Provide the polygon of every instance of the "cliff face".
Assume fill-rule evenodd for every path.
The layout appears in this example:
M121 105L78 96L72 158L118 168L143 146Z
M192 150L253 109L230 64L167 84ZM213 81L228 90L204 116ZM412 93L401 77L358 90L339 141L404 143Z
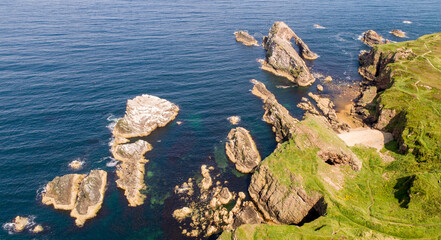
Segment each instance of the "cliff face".
M318 56L311 52L305 43L283 22L275 22L270 31L268 37L265 37L263 42L266 52L266 60L262 62L262 69L273 73L279 76L285 77L300 86L307 86L312 84L315 80L315 79L310 72L304 61L295 50L291 44L290 39L295 38L304 56L308 59L314 59Z

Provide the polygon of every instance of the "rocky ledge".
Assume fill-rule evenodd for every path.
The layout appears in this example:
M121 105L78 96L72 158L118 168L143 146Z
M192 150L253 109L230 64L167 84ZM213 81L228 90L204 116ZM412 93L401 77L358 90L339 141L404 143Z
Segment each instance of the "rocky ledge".
M294 38L300 49L304 58L307 59L313 59L317 58L317 55L310 51L307 45L283 22L275 22L270 30L269 35L264 38L263 44L266 51L266 59L262 61L262 69L270 72L276 75L284 77L300 86L307 86L312 84L316 80L310 72L303 59L299 55L290 42L291 38Z
M231 130L228 136L228 141L225 146L227 155L230 160L235 163L236 169L240 172L245 173L249 173L253 171L257 167L261 160L261 158L254 141L251 136L247 130L241 127L236 128Z
M370 46L374 46L376 45L390 43L390 41L389 40L384 38L376 32L373 30L369 30L364 33L362 38L361 41L366 44Z
M113 134L115 138L111 151L116 160L121 162L118 166L117 175L119 179L117 181L117 186L125 191L125 195L129 203L129 206L135 207L144 203L145 195L141 194L141 190L146 188L144 181L145 165L148 161L144 158L144 154L152 149L151 145L142 139L130 144L128 138L147 136L158 127L164 127L178 115L179 107L172 103L164 99L149 95L143 95L127 101L127 106L125 116L117 122L113 130Z
M83 174L70 174L55 178L47 184L46 189L42 196L42 203L48 205L53 205L54 209L71 210L71 216L77 219L75 222L77 226L83 226L86 220L95 217L101 206L106 188L107 178L107 173L102 170L92 170L87 176Z
M271 92L267 90L265 85L257 80L253 79L252 82L254 85L252 92L255 95L261 98L264 104L263 107L265 111L263 118L266 122L272 125L272 129L275 133L277 142L283 142L291 138L293 131L298 120L290 115L288 110L279 103Z
M237 42L240 42L247 46L259 46L259 45L256 39L252 36L247 33L249 32L242 31L238 31L234 33Z

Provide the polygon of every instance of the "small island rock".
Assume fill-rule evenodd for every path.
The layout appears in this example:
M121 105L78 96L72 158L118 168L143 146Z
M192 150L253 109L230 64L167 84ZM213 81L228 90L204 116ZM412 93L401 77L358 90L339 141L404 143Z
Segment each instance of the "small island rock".
M240 42L247 46L259 46L259 45L256 39L252 36L247 33L248 32L242 31L238 31L234 33L237 42Z
M14 230L17 232L19 232L23 231L26 226L29 222L29 219L26 217L17 216L14 220L13 222L14 226Z
M361 41L366 44L370 46L371 46L388 43L391 42L388 40L383 38L383 37L373 30L369 30L364 33L362 38Z
M241 127L236 128L231 130L228 136L229 141L226 144L226 153L229 159L236 165L236 169L240 172L244 173L248 173L252 171L257 167L261 160L261 157L251 136L247 130Z
M392 30L390 33L395 36L401 38L407 37L406 36L405 32L401 31L402 30L394 29L396 30Z
M32 230L33 233L39 233L43 231L45 229L40 225L36 225Z

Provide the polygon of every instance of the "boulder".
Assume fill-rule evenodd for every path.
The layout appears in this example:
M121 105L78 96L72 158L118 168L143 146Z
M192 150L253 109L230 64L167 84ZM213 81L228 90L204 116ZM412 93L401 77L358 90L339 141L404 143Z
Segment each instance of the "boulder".
M254 85L252 92L253 94L261 98L264 104L265 113L263 117L264 121L265 121L273 126L272 129L275 133L277 142L283 142L287 140L292 136L292 132L295 128L295 124L299 121L291 116L288 110L280 104L277 101L275 97L271 92L267 90L264 84L256 80L251 80Z
M318 84L317 86L317 90L320 92L324 91L324 87L322 85Z
M14 227L14 231L19 232L23 231L28 224L29 223L29 219L26 217L17 216L13 221Z
M401 31L402 30L394 29L396 30L392 30L390 33L395 36L401 38L407 37L406 36L405 32Z
M207 191L212 185L212 179L210 175L209 170L206 165L202 165L201 168L201 173L203 177L203 178L199 186L202 192L203 191Z
M307 86L312 84L316 80L310 72L303 59L299 55L293 47L290 41L291 38L295 38L304 58L309 59L314 59L318 56L311 52L304 42L283 22L275 22L270 31L268 36L264 38L264 45L266 52L266 59L260 63L262 63L262 69L270 72L276 75L284 77L300 86Z
M233 196L232 194L227 187L223 187L219 194L219 203L220 201L221 205L225 205L229 203L233 198Z
M75 222L77 226L83 226L86 220L95 217L97 213L100 209L103 202L107 181L107 172L102 170L92 170L87 177L85 177L81 183L80 189L77 200L75 206L70 215L75 218L76 218Z
M381 44L385 44L390 42L389 40L385 39L380 35L373 30L369 30L364 33L362 38L361 41L366 44L370 46L373 46Z
M253 140L251 136L247 130L241 127L236 128L231 130L228 136L228 141L225 146L227 155L230 160L236 165L237 170L243 173L250 173L260 163L261 159L260 155Z
M32 233L39 233L43 231L45 229L41 226L43 225L37 225L32 229Z
M234 33L237 42L240 42L247 46L259 46L259 45L256 39L252 36L247 33L249 32L242 31L238 31Z
M183 208L175 210L173 213L173 217L178 221L180 222L186 218L190 216L193 211L192 209L187 207L183 207Z

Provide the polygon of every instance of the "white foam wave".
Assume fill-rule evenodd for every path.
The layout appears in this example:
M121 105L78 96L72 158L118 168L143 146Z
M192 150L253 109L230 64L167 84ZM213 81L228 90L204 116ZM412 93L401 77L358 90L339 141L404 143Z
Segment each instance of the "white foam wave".
M36 191L36 200L39 201L42 199L42 194L46 192L46 185L42 185L44 186L40 186Z
M316 24L314 24L314 27L317 29L326 29L326 27Z
M287 89L285 88L290 88L293 86L280 85L276 85L276 88Z
M107 162L106 161L106 166L109 167L114 167L120 162L118 161L112 157L108 157L106 158L110 160Z
M412 24L413 22L412 21L404 20L403 23L406 24Z
M107 117L107 121L111 122L107 125L107 129L108 128L112 133L113 129L120 118L115 117L113 114L111 114Z

